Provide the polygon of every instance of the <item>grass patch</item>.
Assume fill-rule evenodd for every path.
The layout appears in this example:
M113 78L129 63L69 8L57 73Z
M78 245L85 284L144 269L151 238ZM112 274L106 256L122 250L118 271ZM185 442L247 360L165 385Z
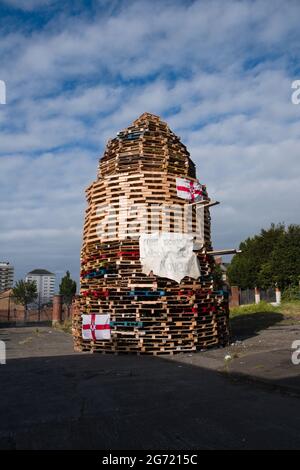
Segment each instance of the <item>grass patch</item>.
M66 333L72 334L72 320L70 319L66 319L68 320L63 320L65 321L61 323L57 323L55 326L55 328Z
M274 306L266 302L261 302L258 304L253 304L236 307L230 309L230 318L234 318L234 317L242 315L259 313L264 312L280 312L281 310L281 306Z
M300 301L294 301L292 302L284 302L279 306L274 306L265 302L232 308L230 311L230 316L232 332L237 335L248 336L256 335L260 331L274 326L295 325L300 323Z
M287 302L283 302L281 306L281 310L282 310L285 316L289 316L296 317L300 320L300 299L299 301Z
M283 302L281 306L281 310L284 316L284 318L282 322L283 325L293 325L298 324L299 326L300 320L300 301L294 301L292 302Z
M253 314L260 313L265 313L269 312L274 313L281 313L284 317L288 318L292 317L296 319L300 320L300 301L294 301L292 302L282 302L281 305L277 306L272 305L266 302L261 302L258 304L253 304L242 306L237 307L230 309L230 318L234 318L238 316Z
M18 344L23 345L30 343L33 339L33 337L29 337L21 341L20 340Z

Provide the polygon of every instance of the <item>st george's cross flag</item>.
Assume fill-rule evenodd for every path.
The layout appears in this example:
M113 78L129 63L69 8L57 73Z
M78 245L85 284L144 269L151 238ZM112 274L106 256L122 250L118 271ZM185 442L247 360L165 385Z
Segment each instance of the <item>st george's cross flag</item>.
M176 182L177 196L181 198L186 199L193 202L199 200L203 194L202 190L202 186L199 182L195 182L187 179L180 178L176 178Z
M86 340L110 340L111 336L110 321L110 314L103 314L99 315L93 314L89 315L83 314L82 317L82 338Z

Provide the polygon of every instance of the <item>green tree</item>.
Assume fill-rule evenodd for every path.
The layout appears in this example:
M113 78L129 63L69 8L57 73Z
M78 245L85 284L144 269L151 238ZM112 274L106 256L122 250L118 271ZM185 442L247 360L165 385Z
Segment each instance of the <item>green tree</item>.
M16 303L20 304L24 306L24 320L27 321L28 313L28 305L35 300L38 296L36 283L32 281L28 281L18 280L16 284L12 291L14 299L15 299Z
M300 278L300 225L290 225L285 232L284 236L280 237L273 250L270 256L269 265L270 263L270 271L272 274L272 282L282 289L284 289L290 286L298 286Z
M270 287L274 287L276 283L274 279L274 274L272 264L269 260L261 265L257 278L257 286L266 289Z
M228 269L228 275L231 285L237 285L243 289L258 287L267 287L267 281L273 282L273 278L269 278L272 267L269 266L271 255L275 247L280 240L284 238L285 232L285 228L284 224L272 225L268 230L262 229L259 235L247 239L240 244L241 253L234 256Z
M68 317L70 312L70 307L73 298L76 293L76 283L75 281L71 279L69 270L67 271L65 276L61 279L61 282L59 286L59 293L62 295L64 304L67 306L68 312Z

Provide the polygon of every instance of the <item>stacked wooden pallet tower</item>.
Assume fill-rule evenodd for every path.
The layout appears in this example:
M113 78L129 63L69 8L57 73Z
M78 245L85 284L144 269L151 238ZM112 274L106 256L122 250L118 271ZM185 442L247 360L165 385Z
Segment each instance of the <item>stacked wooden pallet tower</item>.
M178 197L176 187L176 177L184 178L196 184L195 166L186 148L179 139L159 117L145 112L133 124L108 142L105 152L99 163L98 178L87 190L88 207L86 212L81 260L81 286L80 295L77 299L73 317L73 336L76 350L107 353L172 354L178 352L193 351L228 343L228 305L222 291L214 290L213 272L215 265L213 256L208 253L211 249L209 207L204 207L204 229L198 240L203 247L196 252L201 268L201 276L197 279L186 277L179 283L173 280L142 272L137 231L149 233L149 213L136 217L137 207L150 208L155 217L150 230L164 231L167 223L167 230L174 232L178 230L176 216L172 210L162 219L159 212L160 205L176 204L180 207L187 206L187 201ZM82 339L82 321L84 315L109 315L110 339ZM192 232L199 233L196 214L198 206L190 203ZM112 223L104 223L108 205L115 210L116 218L111 218ZM123 227L122 223L124 210L127 215L127 225ZM204 186L202 200L210 201ZM122 205L126 196L127 206ZM183 227L185 233L189 228Z

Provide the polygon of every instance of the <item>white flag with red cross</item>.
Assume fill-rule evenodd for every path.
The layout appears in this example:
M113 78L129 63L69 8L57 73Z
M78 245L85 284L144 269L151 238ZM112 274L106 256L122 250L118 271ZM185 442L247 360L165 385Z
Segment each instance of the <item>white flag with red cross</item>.
M83 314L82 317L82 338L86 340L110 340L111 336L110 319L110 314L103 314L99 315L93 314L89 315Z
M199 182L181 178L176 178L176 182L177 196L181 198L186 199L193 202L196 200L200 199L203 194L202 187L202 186Z

